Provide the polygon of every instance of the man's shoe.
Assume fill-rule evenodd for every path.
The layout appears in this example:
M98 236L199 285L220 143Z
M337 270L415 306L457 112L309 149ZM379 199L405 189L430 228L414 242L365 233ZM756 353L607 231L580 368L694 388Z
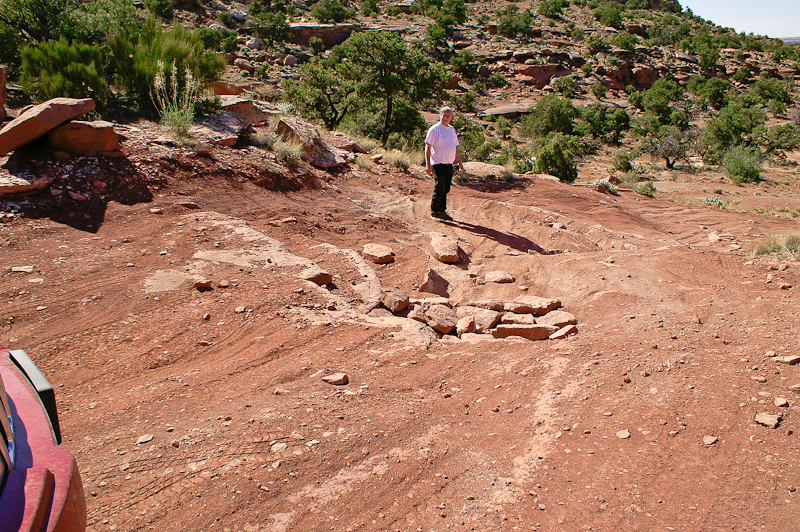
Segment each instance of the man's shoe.
M438 218L443 221L451 221L454 219L446 212L440 212L442 213L437 213L439 214Z

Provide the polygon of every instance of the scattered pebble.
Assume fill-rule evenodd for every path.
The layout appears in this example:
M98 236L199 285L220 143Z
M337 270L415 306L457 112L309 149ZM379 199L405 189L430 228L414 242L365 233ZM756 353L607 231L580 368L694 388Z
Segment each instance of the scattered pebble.
M773 429L777 427L781 420L782 419L780 415L775 415L764 413L758 413L755 417L755 422L759 424Z
M333 385L344 385L348 384L349 380L348 375L342 372L338 372L333 374L322 377L323 381Z
M774 405L777 407L788 407L790 404L788 400L782 397L776 397L774 400Z
M632 436L631 435L630 431L628 429L619 430L616 434L617 437L621 439L628 439Z
M144 434L139 437L136 442L137 446L139 444L143 444L149 442L153 440L154 436L153 434Z
M707 446L711 446L719 441L718 437L714 436L707 435L703 437L703 444Z

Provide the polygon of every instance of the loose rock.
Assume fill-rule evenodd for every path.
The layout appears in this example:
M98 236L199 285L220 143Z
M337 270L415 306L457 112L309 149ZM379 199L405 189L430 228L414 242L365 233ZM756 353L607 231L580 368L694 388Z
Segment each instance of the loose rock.
M555 328L543 325L528 325L506 324L500 324L497 328L492 330L492 335L496 338L506 338L512 336L519 336L534 341L548 339L551 334L555 332Z
M510 273L505 271L499 270L491 271L486 273L484 277L486 283L492 282L500 284L511 283L515 282L516 278Z
M703 437L703 444L707 446L710 446L718 442L718 437L714 436L707 435Z
M344 385L348 384L349 380L348 375L342 372L338 372L333 374L322 377L323 381L333 385Z
M365 244L362 250L362 256L369 261L378 264L386 264L394 261L394 254L391 248L383 245L370 243L371 244Z
M632 436L631 435L630 431L628 429L619 430L616 434L617 437L621 439L628 439Z
M445 334L449 334L455 330L458 319L456 314L452 309L447 306L438 304L429 307L425 312L426 321L430 327L439 332Z
M561 307L561 300L545 298L534 296L524 295L518 297L512 302L507 302L504 308L508 311L523 314L533 314L537 316L543 316L552 311Z
M755 417L755 422L759 424L773 429L777 427L780 422L782 418L780 415L775 415L764 413L758 413Z
M536 324L549 325L559 328L559 329L569 325L573 325L577 324L577 319L571 313L556 310L548 313L544 316L536 318Z
M445 263L454 263L458 261L459 255L459 248L457 239L449 235L434 233L431 238L431 250L434 257L438 260Z
M402 291L396 288L389 288L382 291L380 302L388 309L393 312L400 312L409 306L409 296Z

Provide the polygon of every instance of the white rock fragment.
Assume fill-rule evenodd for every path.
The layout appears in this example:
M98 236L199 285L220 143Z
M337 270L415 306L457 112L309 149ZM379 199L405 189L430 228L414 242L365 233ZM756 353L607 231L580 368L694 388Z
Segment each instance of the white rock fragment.
M136 442L137 445L142 444L149 442L153 440L154 436L153 434L144 434L139 437Z
M32 273L34 269L34 266L14 266L16 267L12 267L11 271L15 273Z
M616 435L619 439L628 439L632 436L631 435L630 431L628 429L624 429L617 432Z
M718 442L719 441L718 437L714 436L707 435L703 437L703 445L710 446Z

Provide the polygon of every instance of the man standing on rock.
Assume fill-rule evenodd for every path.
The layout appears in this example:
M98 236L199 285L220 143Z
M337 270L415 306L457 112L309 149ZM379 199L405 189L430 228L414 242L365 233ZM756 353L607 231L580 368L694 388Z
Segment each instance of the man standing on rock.
M453 110L449 107L443 107L440 112L440 121L434 125L428 130L425 142L426 146L425 150L426 170L428 175L433 175L435 184L431 202L431 218L438 221L449 221L453 218L446 212L447 202L447 194L450 190L453 174L453 162L457 162L461 171L463 171L463 166L458 151L459 144L455 130L450 124L454 114Z

